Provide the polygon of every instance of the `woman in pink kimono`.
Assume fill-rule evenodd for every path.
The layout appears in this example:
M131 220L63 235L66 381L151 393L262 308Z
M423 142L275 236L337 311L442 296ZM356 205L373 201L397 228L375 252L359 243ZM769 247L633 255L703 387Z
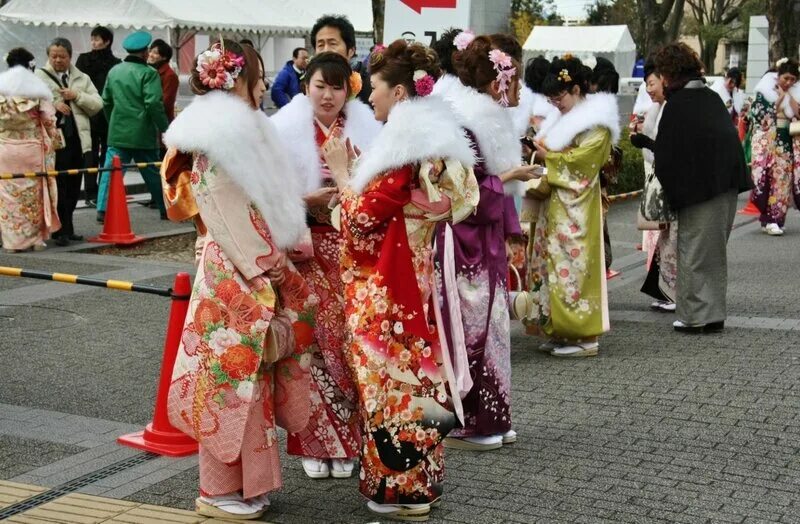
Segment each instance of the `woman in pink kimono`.
M33 55L25 49L18 48L10 52L5 59L10 69L0 75L0 172L5 173L33 172L53 169L55 160L52 139L56 136L55 115L50 89L32 71L34 67ZM60 223L56 211L57 190L54 179L41 177L0 181L0 230L4 247L7 252L23 251L28 249L41 250L46 247L45 242L52 233L60 229Z
M306 231L304 206L292 181L292 167L279 146L276 130L258 107L265 90L261 60L252 47L225 40L199 55L190 84L199 96L175 120L163 138L169 147L192 155L191 187L206 233L169 394L170 422L200 443L200 496L196 501L197 513L211 517L245 519L260 518L269 504L268 493L282 487L276 424L295 432L307 425L309 411L308 354L313 343L314 299L304 281L284 255Z
M360 443L357 411L358 393L349 372L344 354L345 329L343 286L339 265L341 253L341 233L334 227L332 210L338 193L330 171L320 153L330 138L349 138L360 150L366 150L381 128L371 109L356 98L357 92L351 86L352 70L347 60L337 53L327 52L317 55L309 64L305 72L306 94L297 95L272 118L295 166L301 178L313 253L302 253L303 260L297 262L297 268L319 300L314 337L318 347L311 361L311 415L308 426L301 431L288 435L287 450L290 455L301 456L305 474L312 479L351 477L353 470L353 459L357 457Z

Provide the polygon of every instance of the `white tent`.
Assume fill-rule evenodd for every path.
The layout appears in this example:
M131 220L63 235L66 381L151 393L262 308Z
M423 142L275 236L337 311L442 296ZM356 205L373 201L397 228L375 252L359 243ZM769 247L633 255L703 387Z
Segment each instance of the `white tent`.
M115 31L114 52L122 56L121 42L128 33L140 29L150 30L155 36L163 38L177 48L196 33L242 37L247 36L263 47L270 37L285 37L304 38L318 17L327 12L326 3L320 0L186 0L12 0L0 10L0 54L22 44L35 54L39 63L44 63L46 42L57 36L69 38L73 44L75 55L88 50L88 32L94 25L106 25ZM372 32L372 13L370 0L349 0L336 6L336 13L348 15L357 31Z
M595 57L602 57L612 61L621 78L631 76L636 58L636 46L626 25L614 26L535 26L525 43L523 47L525 60L542 54L549 59L570 53L593 67Z

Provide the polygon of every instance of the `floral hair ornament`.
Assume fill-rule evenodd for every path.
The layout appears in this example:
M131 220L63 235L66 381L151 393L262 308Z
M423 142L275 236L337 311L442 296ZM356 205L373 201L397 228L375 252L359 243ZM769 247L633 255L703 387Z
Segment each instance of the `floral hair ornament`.
M363 83L362 78L360 73L353 71L348 79L348 81L350 92L350 100L355 99L361 92L363 87Z
M494 69L497 73L496 80L499 84L498 90L501 96L499 103L504 107L508 107L509 103L507 93L511 82L517 71L510 56L504 52L498 49L492 49L489 53L489 59L492 63Z
M238 55L224 48L224 43L220 37L220 41L216 43L197 57L197 69L202 84L212 89L230 90L234 87L234 83L240 74L244 66L245 60L243 55Z
M472 31L468 30L464 30L456 36L453 40L454 45L458 51L463 51L475 40L476 36Z
M432 92L435 84L435 80L430 74L423 70L418 69L414 71L412 79L413 78L415 90L418 96L423 97L430 95Z
M571 83L572 79L567 69L562 69L558 74L558 78L561 82L566 84Z
M782 59L777 60L776 65L777 68L780 68L783 64L788 63L789 59L786 57L780 58Z

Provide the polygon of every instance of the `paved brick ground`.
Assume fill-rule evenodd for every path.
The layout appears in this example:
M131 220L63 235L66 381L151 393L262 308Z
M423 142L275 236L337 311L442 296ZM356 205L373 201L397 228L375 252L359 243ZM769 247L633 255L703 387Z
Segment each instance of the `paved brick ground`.
M780 239L766 237L742 217L731 241L729 306L731 326L721 335L695 337L674 333L669 326L674 317L648 312L648 300L638 290L643 274L641 254L632 250L640 235L631 228L635 202L612 207L611 223L617 267L627 268L610 286L613 331L603 338L600 357L577 361L557 360L532 350L539 341L515 330L513 338L513 415L520 442L491 453L447 452L446 497L431 522L800 522L800 396L798 282L800 223L795 212L789 218L787 235ZM117 435L142 426L150 417L167 306L164 299L37 282L0 279L0 356L4 363L0 393L0 478L49 488L137 454L113 443ZM270 522L368 522L376 520L364 510L355 479L312 481L304 477L298 460L289 457L284 464L285 489L274 495ZM196 458L176 460L160 457L83 488L83 493L190 510L197 487ZM182 266L54 250L34 255L0 255L0 264L91 274L127 275L165 286Z

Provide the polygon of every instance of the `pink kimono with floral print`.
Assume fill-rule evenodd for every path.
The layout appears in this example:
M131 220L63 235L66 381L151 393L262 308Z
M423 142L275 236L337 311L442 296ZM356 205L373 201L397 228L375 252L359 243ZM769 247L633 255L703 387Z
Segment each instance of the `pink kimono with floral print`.
M314 299L302 278L289 263L285 270L286 280L277 288L264 273L283 260L283 255L274 245L268 228L260 213L245 194L225 172L202 155L196 153L193 164L191 185L201 217L208 230L200 258L169 396L170 421L178 428L200 442L200 491L206 495L221 495L241 490L246 499L280 488L282 484L276 424L294 432L305 427L309 417L309 352L313 343Z

